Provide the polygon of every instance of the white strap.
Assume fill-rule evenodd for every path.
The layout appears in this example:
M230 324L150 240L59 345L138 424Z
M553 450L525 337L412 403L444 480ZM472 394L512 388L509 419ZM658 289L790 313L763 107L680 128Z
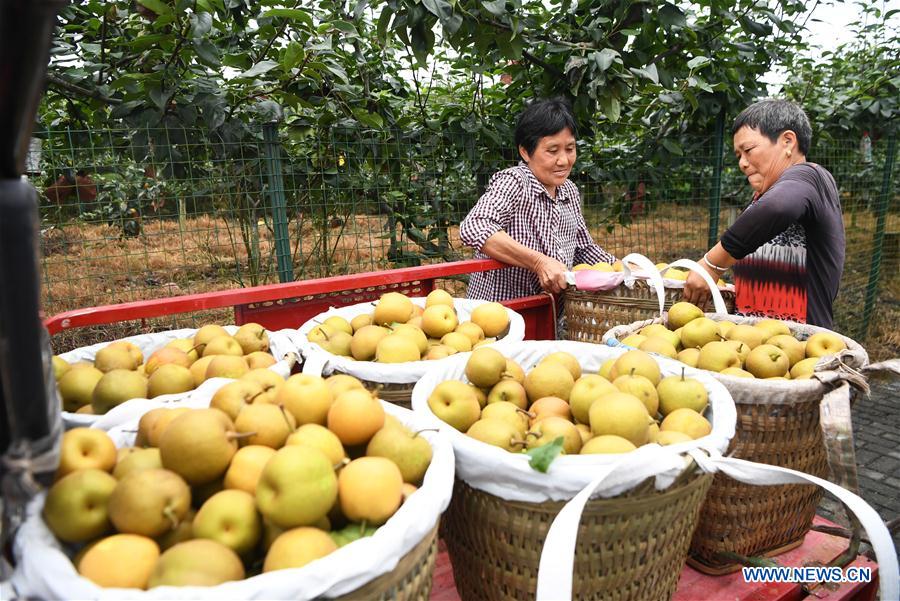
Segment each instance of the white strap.
M304 374L321 376L329 362L328 354L323 352L319 352L309 347L306 348L304 354L304 362L302 370Z
M663 274L668 269L674 267L682 267L686 268L702 277L708 286L711 293L716 314L727 314L728 312L723 298L720 292L717 284L711 277L707 271L694 261L689 259L679 259L670 264L668 267L662 270Z
M658 298L660 316L662 316L665 304L665 290L663 280L658 269L655 266L647 257L638 253L630 253L622 259L623 269L626 278L626 282L630 287L633 280L628 263L633 262L642 268L646 273L650 282L655 290Z

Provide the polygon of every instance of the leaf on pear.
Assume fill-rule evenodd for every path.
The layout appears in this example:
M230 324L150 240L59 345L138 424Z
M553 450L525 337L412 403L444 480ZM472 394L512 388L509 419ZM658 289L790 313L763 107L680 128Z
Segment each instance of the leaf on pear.
M551 464L562 451L564 438L561 436L549 443L529 450L525 453L530 456L529 464L534 469L543 473L547 472Z

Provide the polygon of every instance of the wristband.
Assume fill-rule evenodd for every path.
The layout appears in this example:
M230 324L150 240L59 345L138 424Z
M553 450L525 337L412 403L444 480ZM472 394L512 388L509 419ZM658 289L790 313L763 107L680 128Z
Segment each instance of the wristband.
M729 269L726 267L721 267L711 263L708 259L706 254L703 255L703 261L706 265L720 273L723 273Z

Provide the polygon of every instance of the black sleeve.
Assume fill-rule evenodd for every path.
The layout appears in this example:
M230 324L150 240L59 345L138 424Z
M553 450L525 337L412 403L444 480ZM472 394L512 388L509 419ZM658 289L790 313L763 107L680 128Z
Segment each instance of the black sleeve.
M810 209L811 203L816 194L815 187L806 179L781 178L755 203L746 209L723 235L721 241L723 248L735 259L741 260L784 231L792 224L802 219Z

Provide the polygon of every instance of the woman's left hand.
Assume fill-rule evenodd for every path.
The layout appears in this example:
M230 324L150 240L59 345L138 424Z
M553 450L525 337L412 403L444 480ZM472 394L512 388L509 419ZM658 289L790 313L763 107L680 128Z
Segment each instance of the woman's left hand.
M698 273L690 272L686 281L683 294L684 300L693 304L704 310L711 296L711 293L707 284L703 278ZM714 281L718 281L719 275L704 267Z

